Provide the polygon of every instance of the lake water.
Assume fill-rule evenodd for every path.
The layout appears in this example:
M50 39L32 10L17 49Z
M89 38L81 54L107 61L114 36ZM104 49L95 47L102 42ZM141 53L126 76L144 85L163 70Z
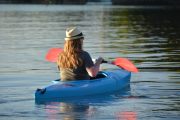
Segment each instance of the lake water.
M0 5L0 92L0 119L3 120L46 120L68 120L100 120L104 119L109 120L178 120L180 119L180 21L179 10L173 10L169 8L161 7L128 7L105 5L62 6L32 5ZM131 84L130 88L122 92L104 96L85 98L87 99L75 99L64 101L52 102L40 104L35 103L34 97L34 93L37 88L47 85L53 80L57 79L59 75L55 64L47 62L44 58L49 48L56 47L63 47L65 33L65 29L70 26L77 26L82 30L85 35L84 47L94 58L101 56L108 60L112 60L118 57L123 57L128 58L139 68L140 72L136 74L132 72ZM113 69L118 67L112 65L102 64L100 69Z

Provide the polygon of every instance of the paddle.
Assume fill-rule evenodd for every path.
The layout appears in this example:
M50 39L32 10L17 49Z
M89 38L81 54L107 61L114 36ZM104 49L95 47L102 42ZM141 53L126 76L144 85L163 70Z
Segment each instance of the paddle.
M52 62L56 62L58 58L59 53L60 53L64 50L60 48L51 48L46 55L46 57L45 57L47 61Z
M136 72L134 73L138 72L138 70L132 62L126 58L116 58L115 60L111 62L107 61L104 60L102 63L109 63L115 65L124 69L131 72Z
M113 61L112 62L108 61L105 61L105 60L101 63L107 63L115 65L124 69L131 72L138 72L138 70L132 62L126 58L117 58ZM50 62L56 62L58 58L59 53L63 51L63 49L59 48L51 48L46 55L46 60Z

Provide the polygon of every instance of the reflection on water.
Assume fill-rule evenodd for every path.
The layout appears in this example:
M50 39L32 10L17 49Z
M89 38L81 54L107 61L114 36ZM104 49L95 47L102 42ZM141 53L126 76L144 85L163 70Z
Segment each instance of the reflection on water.
M79 105L70 103L66 103L60 102L62 103L55 103L55 102L45 106L45 111L48 115L48 119L53 120L57 119L66 120L75 120L92 119L97 119L99 118L94 118L95 114L98 114L98 108L96 108L91 106L83 105ZM132 111L126 111L122 112L118 112L114 114L114 119L121 120L137 120L137 113ZM61 117L59 116L60 114L61 116Z
M110 37L113 41L113 48L117 46L117 49L122 49L129 54L130 58L135 59L135 63L136 62L143 64L143 66L138 68L145 69L159 69L180 70L180 57L178 53L180 52L180 28L179 19L180 21L179 11L175 11L171 9L145 9L138 9L132 10L127 9L123 10L119 9L120 10L116 9L108 13L108 15L103 19L111 19L104 24L107 28L116 29L116 31L112 31L104 37ZM144 55L141 54L144 53ZM122 52L124 51L119 51Z
M87 118L85 117L89 115L87 114L92 114L90 113L92 110L93 109L88 107L90 106L82 105L78 105L70 103L57 102L57 103L55 102L50 104L49 104L45 106L45 110L47 111L45 111L48 115L48 119L59 119L58 113L59 114L63 115L61 116L63 117L59 117L63 120L77 120L79 117L79 119L82 118Z
M45 106L45 112L47 113L48 117L48 119L55 119L68 120L72 120L83 119L88 117L91 116L91 115L95 109L91 107L90 107L87 105L81 105L69 103L59 102L52 102L46 105Z
M180 22L179 10L175 10L167 8L159 7L154 8L150 7L146 8L140 7L127 7L106 5L104 6L100 5L68 6L18 5L0 5L0 54L0 79L1 83L0 88L0 105L1 103L0 115L3 120L10 117L13 119L44 119L49 116L49 119L60 119L66 117L78 119L121 119L124 115L143 120L152 119L178 120L180 116L179 114L180 86L179 88L180 70L180 27L179 20ZM44 57L48 49L52 47L62 47L64 42L65 32L65 28L73 25L78 26L85 33L84 49L88 51L94 57L102 56L106 59L112 60L118 57L122 57L129 58L140 69L140 73L136 74L132 74L130 95L120 96L113 96L114 100L105 99L105 102L98 101L97 97L92 98L94 101L87 99L87 101L79 100L81 102L54 101L55 104L50 103L34 104L34 99L33 95L36 88L46 85L52 80L57 79L59 75L55 65L44 60ZM102 69L112 69L116 66L102 64ZM87 118L89 111L91 117ZM67 112L62 112L62 109Z
M118 108L115 108L115 104L118 104L119 101L121 101L121 99L133 98L134 97L130 95L130 86L126 87L126 88L116 92L112 94L97 95L91 96L86 96L81 98L63 99L64 100L60 99L42 100L36 100L36 104L38 108L40 107L44 109L45 106L45 111L48 116L48 119L54 119L71 120L75 120L94 119L98 119L100 118L96 115L103 114L102 119L108 117L103 115L107 113L101 113L99 109L97 108L104 107L106 110L110 106L114 107L114 110L109 110L112 112L107 114L115 119L125 119L136 120L136 117L135 112L126 111L126 109L118 111L115 111L114 113L111 111L117 110L121 108L116 109Z

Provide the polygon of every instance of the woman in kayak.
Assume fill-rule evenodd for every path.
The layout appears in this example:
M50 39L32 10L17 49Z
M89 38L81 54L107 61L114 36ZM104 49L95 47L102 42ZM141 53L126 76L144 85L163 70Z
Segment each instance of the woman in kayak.
M61 81L80 80L86 80L91 78L89 77L95 77L99 71L100 65L102 63L103 59L100 57L97 59L95 63L94 64L88 52L84 51L83 49L83 45L84 37L81 31L75 27L73 28L68 28L66 31L66 36L65 41L64 48L63 52L60 53L58 57L57 64L60 71L60 73Z

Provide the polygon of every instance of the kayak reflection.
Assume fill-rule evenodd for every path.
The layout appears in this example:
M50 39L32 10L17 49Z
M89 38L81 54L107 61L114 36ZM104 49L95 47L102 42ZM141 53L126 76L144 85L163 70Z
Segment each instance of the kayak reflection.
M69 120L75 120L88 117L91 113L92 115L91 111L93 111L93 108L87 105L80 105L72 103L58 102L53 102L55 103L47 104L45 107L46 110L45 111L48 116L48 119L52 120L56 119Z
M97 114L98 112L98 106L104 106L108 105L108 106L120 100L120 99L125 97L126 99L128 96L132 96L130 94L130 85L128 86L122 90L112 94L107 94L92 96L87 96L83 98L79 98L63 99L60 100L56 99L49 101L47 100L35 101L35 103L38 109L40 108L38 107L43 107L44 110L45 108L45 113L48 117L48 119L53 120L53 119L72 120L77 120L90 118L94 116L94 114Z
M118 112L116 116L117 116L117 120L137 120L137 113L133 111L126 111L122 112Z

